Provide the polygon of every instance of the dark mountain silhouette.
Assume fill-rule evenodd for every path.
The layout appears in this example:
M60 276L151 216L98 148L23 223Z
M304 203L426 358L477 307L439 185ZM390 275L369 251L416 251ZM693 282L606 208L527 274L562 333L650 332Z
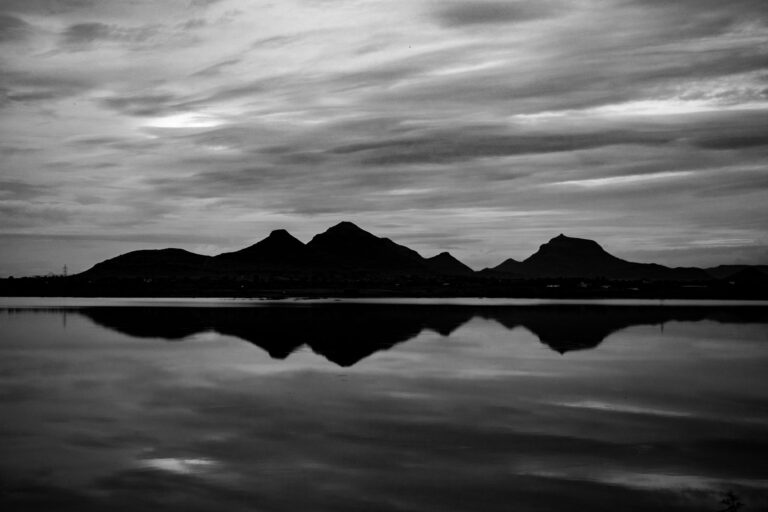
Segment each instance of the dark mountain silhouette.
M511 258L509 258L496 267L492 269L485 269L484 272L494 272L508 274L517 276L522 277L526 277L528 273L525 266L520 262Z
M561 234L540 246L539 250L521 263L510 259L490 270L494 272L511 273L519 276L536 278L545 277L630 279L697 280L710 278L704 270L695 268L671 268L660 265L629 262L612 255L606 251L596 242L592 240L568 237Z
M386 238L379 237L346 220L315 236L306 245L283 229L275 230L262 240L241 250L212 256L199 255L180 249L147 250L135 251L101 262L85 272L50 283L34 278L0 281L0 293L11 295L91 295L166 296L170 295L245 296L327 295L414 296L524 296L732 298L763 298L768 292L768 286L761 277L768 267L735 265L714 267L709 272L698 268L671 268L655 264L626 261L607 252L595 241L559 235L541 246L534 254L522 261L508 259L494 268L476 272L445 251L428 259L411 249Z
M387 238L380 238L362 229L350 222L342 222L315 236L307 245L301 242L285 230L276 230L264 239L239 251L224 253L213 257L196 254L179 249L151 250L134 251L100 263L80 275L87 278L130 277L158 278L165 277L192 277L218 275L237 277L242 275L267 274L278 275L339 272L413 273L428 274L434 273L428 261L416 252ZM464 265L454 259L456 267Z
M380 238L360 228L353 223L344 221L313 237L306 246L324 259L330 266L341 269L370 270L383 270L399 272L428 271L428 267L423 257L413 250L398 244L387 238Z
M240 338L260 347L276 359L284 359L303 345L339 366L351 366L379 351L387 350L428 330L447 336L474 317L493 320L508 329L525 328L558 353L595 348L611 334L632 326L643 325L661 325L670 321L696 321L709 320L726 323L768 323L768 308L759 306L726 308L711 306L607 306L581 305L505 306L416 305L398 304L315 304L311 305L268 305L252 307L213 307L209 308L169 307L92 307L75 310L98 324L130 336L182 340L197 333L211 331Z
M768 265L720 265L715 267L706 268L705 271L711 276L718 279L727 279L742 271L751 269L758 270L759 274L751 274L759 278L761 273L762 274L768 277Z
M768 285L768 274L767 274L758 268L752 267L744 268L727 277L727 280L742 287L758 289L765 289Z
M446 275L451 275L462 276L471 275L475 272L471 268L466 265L447 252L443 252L435 256L425 260L429 269L436 273Z
M317 263L310 249L284 229L279 229L271 232L269 236L253 245L235 252L224 253L215 257L217 265L223 270L234 266L238 268L251 268L255 270L280 269L294 267L311 267Z
M212 258L194 253L182 249L170 248L158 250L140 250L131 252L109 259L97 264L82 274L89 277L151 277L159 275L168 276L188 276L212 272Z

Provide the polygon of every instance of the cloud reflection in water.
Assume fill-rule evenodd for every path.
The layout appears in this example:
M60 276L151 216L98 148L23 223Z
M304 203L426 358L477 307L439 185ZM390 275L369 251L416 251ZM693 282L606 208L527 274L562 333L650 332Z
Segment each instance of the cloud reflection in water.
M379 311L367 306L348 310L301 308L230 311L174 308L69 311L65 328L59 312L0 312L3 426L0 432L0 469L4 501L30 509L98 510L149 507L158 510L494 510L659 510L708 510L716 506L718 491L733 487L748 502L760 504L768 488L768 401L764 394L768 356L765 325L756 313L693 309L658 311L579 310L584 318L600 318L615 331L596 350L556 351L538 342L531 325L557 325L572 329L578 309L458 310L439 315L432 308ZM287 326L290 344L302 340L286 360L272 361L275 345L270 325ZM185 340L199 326L210 332L184 343L157 343L152 327ZM338 346L324 346L330 336L357 345L348 358ZM349 331L320 328L345 317L350 311ZM193 327L188 334L170 328L184 316ZM149 317L166 319L168 325L139 323ZM271 351L265 353L231 336L236 335ZM329 354L343 363L357 358L355 366L337 367ZM249 337L240 329L253 319Z

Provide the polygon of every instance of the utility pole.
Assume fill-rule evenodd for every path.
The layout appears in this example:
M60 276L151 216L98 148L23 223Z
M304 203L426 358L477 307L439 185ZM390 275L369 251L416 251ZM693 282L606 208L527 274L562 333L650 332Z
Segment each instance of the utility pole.
M66 263L63 267L62 272L63 276L66 277L67 277L68 273L68 269Z

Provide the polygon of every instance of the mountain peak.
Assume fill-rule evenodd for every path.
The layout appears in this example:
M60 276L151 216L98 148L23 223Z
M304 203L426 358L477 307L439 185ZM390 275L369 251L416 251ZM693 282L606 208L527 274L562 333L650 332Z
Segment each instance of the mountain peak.
M264 264L268 263L273 265L303 261L307 258L307 250L305 245L284 229L275 229L267 237L250 246L235 252L220 254L217 258L251 264Z
M571 246L580 245L584 246L601 247L596 241L589 239L579 238L567 236L561 233L544 244L542 245L547 245L551 244L556 245L567 245Z
M324 232L314 236L307 246L336 264L350 268L384 268L402 270L411 270L424 267L424 261L419 254L386 238L381 238L364 230L353 223L348 221L343 221L333 226Z
M288 244L292 246L305 245L296 238L285 229L278 229L272 231L267 237L259 243L267 243L267 242Z
M328 229L341 229L350 230L348 229L355 230L361 230L361 228L352 222L350 221L342 221Z
M464 275L473 274L474 272L472 269L454 257L453 255L446 251L444 251L437 255L427 259L426 261L430 269L440 274Z
M361 228L355 224L349 221L342 221L326 230L324 234L347 235L358 235L363 234L371 236L375 236Z
M278 243L283 244L287 244L294 247L299 245L299 244L303 245L303 243L296 238L285 229L277 229L272 231L271 231L269 235L258 243L263 245L266 244L273 244Z
M525 260L525 262L542 262L542 260L550 261L551 258L586 261L596 259L601 260L605 258L614 258L597 243L593 240L573 237L569 237L561 233L540 246L537 252Z
M321 246L327 243L331 240L338 241L344 241L344 243L350 243L354 240L358 240L371 242L380 240L378 237L364 230L352 222L347 221L343 221L329 228L324 232L314 236L309 245Z

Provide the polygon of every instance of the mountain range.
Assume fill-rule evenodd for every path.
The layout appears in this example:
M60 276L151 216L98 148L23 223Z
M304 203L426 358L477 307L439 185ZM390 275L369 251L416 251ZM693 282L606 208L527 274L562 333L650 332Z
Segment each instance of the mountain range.
M101 262L78 276L84 278L167 278L239 276L282 276L286 278L318 275L437 276L520 279L565 278L664 281L699 281L717 279L765 279L768 275L768 266L723 265L707 269L691 267L668 267L657 264L626 261L607 252L596 241L559 235L540 246L534 254L522 261L508 259L495 267L476 272L446 251L427 259L414 250L386 238L378 237L345 220L315 236L306 245L283 229L273 231L264 239L242 250L211 256L200 255L180 249L142 250L130 252Z

